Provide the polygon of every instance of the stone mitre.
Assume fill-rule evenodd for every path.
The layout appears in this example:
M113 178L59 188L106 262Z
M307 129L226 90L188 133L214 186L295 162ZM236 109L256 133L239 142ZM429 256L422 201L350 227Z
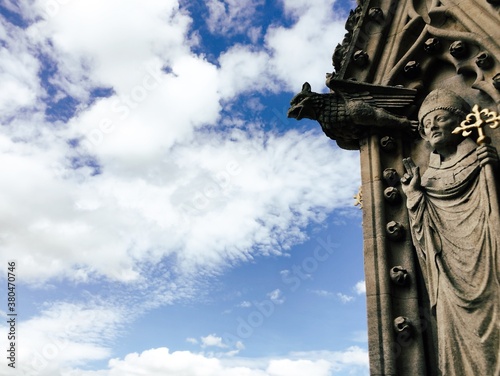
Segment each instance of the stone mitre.
M465 118L467 114L471 112L470 105L461 97L449 90L445 89L436 89L428 94L421 106L418 115L419 123L421 124L425 116L434 111L442 109L449 111L458 115L462 118Z

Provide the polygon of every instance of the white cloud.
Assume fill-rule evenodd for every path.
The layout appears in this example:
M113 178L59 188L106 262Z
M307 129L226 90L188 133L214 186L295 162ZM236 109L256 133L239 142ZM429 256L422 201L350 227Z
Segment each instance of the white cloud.
M118 0L110 0L103 3L96 0L66 2L57 8L57 12L47 11L53 1L39 0L34 2L34 10L44 15L44 19L31 25L27 32L58 64L59 74L56 78L56 83L73 95L83 94L83 90L88 89L90 84L112 86L118 94L126 93L139 82L143 74L140 69L143 63L160 58L164 64L170 65L179 57L189 54L189 41L185 37L191 20L179 10L178 2L174 0L161 1L157 0L150 1L146 7L138 0L131 0L124 3Z
M245 301L241 302L238 306L238 307L243 308L248 308L252 306L252 304L248 301Z
M187 337L186 342L196 345L197 343L198 345L198 340L194 338L190 338L192 337L188 338Z
M337 297L339 298L341 302L345 304L350 302L354 300L355 298L352 296L346 295L341 293L337 293Z
M282 270L281 269L280 274L282 277L287 277L290 273L290 271L288 270Z
M368 355L368 351L357 346L352 346L342 351L337 351L295 352L289 355L294 359L306 358L312 361L325 360L330 363L333 376L338 372L342 372L346 374L353 375L365 376L369 375L369 370L368 366L369 362Z
M273 360L271 361L267 370L268 374L278 376L298 376L309 375L328 376L330 373L331 365L327 361L323 360L314 361L308 360L296 360L283 359L279 360Z
M0 121L3 123L8 119L16 115L21 111L30 113L38 108L37 97L43 95L42 89L37 76L40 64L36 57L32 55L29 50L29 46L23 34L23 30L5 22L0 22L0 39L5 44L0 47L0 79L2 83L2 90L0 93Z
M344 304L348 303L355 300L355 297L341 293L339 292L335 294L332 292L324 290L312 290L311 292L316 295L320 297L327 298L332 298L336 297L337 298Z
M64 374L64 376L114 376L146 374L150 376L176 376L180 375L201 376L307 376L328 376L337 371L343 371L352 375L368 375L368 355L366 351L358 347L352 347L342 352L313 352L293 353L288 357L267 359L231 358L221 359L207 356L203 354L195 354L185 351L176 351L172 352L166 348L158 348L145 351L140 354L136 353L130 354L122 359L113 359L109 361L108 370L94 371L86 371L75 369Z
M282 304L285 302L285 298L283 295L282 291L280 289L276 289L267 294L267 295L271 301L275 304Z
M47 307L41 314L27 320L17 321L19 339L17 349L17 358L18 370L27 375L59 375L61 370L69 366L77 366L89 361L100 360L111 357L111 345L115 339L125 318L121 316L123 312L116 307L94 306L66 303L58 303ZM7 348L7 336L1 340L2 348ZM3 369L8 369L3 356L1 365ZM6 332L6 328L3 324L0 328L2 332Z
M200 347L204 352L207 357L216 358L226 358L235 356L245 349L245 346L242 341L235 340L235 342L231 341L224 342L223 338L214 333L208 335L204 337L200 337L199 341L195 338L187 338L186 341L193 345L200 345ZM214 351L214 347L217 351Z
M358 155L336 149L331 141L318 132L301 133L294 131L277 134L261 131L262 124L245 124L244 119L220 119L222 103L230 103L245 91L278 90L280 79L292 84L302 66L318 60L318 56L303 51L308 60L297 61L280 43L300 45L315 41L321 28L324 41L334 38L328 25L335 21L325 2L321 3L322 15L308 32L305 27L316 10L312 5L291 28L275 27L267 32L267 47L258 50L247 46L234 46L221 55L218 67L192 51L191 19L174 0L141 2L137 0L100 2L96 0L59 2L55 8L49 0L37 0L19 7L31 23L25 31L1 21L0 35L7 43L0 49L0 71L13 86L8 96L0 96L0 174L6 183L0 186L2 261L14 254L23 269L25 283L43 284L54 278L84 283L103 277L128 284L156 298L152 305L189 295L192 283L183 292L178 279L203 269L206 274L259 255L284 254L293 245L306 239L305 227L311 222L320 221L334 209L351 205L351 197L358 185ZM63 98L67 93L82 102L69 122L47 122L44 112L50 99ZM90 91L97 87L112 88L111 96L87 103ZM39 77L40 69L50 65L54 72L47 79L55 93L49 95L47 84ZM146 277L145 270L168 274L165 278ZM167 273L161 261L178 260ZM228 2L235 15L244 2ZM80 147L69 146L68 140L82 137ZM307 75L319 76L313 63ZM98 163L101 175L91 176ZM71 168L72 163L84 165L77 169ZM279 63L289 59L286 69Z
M220 76L219 80L220 92L223 99L230 98L241 93L253 91L266 91L275 92L282 89L281 84L276 77L276 72L270 69L271 59L268 52L261 50L257 50L251 47L243 45L236 45L220 55L219 62L221 67L219 72Z
M214 347L225 348L229 347L227 345L223 343L222 338L215 335L215 334L211 334L205 337L201 337L201 345L203 348L206 347Z
M283 5L286 12L296 15L296 22L290 27L274 25L267 29L264 36L265 42L265 49L257 49L253 46L245 45L234 45L219 57L220 69L221 94L223 98L236 95L240 92L255 90L264 90L274 92L280 90L298 92L304 82L308 81L316 92L325 91L325 73L333 71L331 57L334 47L332 40L341 41L344 34L344 20L335 15L332 0L323 0L319 3L285 1Z
M144 170L144 176L132 178L106 172L93 178L64 177L64 166L50 153L6 141L4 150L9 151L0 155L0 171L7 181L17 183L0 185L0 192L10 200L0 202L6 223L2 229L4 256L15 254L23 266L26 280L44 280L56 275L83 281L95 273L128 282L139 278L143 262L156 262L163 257L176 254L183 272L195 271L197 266L221 267L226 260L241 261L253 254L281 254L296 242L306 237L301 227L312 221L319 220L324 213L336 207L350 204L352 193L357 188L356 156L332 148L327 139L319 135L290 132L282 136L266 135L260 132L253 134L231 133L232 139L207 137L190 146L180 147ZM34 181L39 193L31 194Z
M252 33L256 33L256 28L252 26L255 21L255 16L258 8L264 4L264 0L209 0L205 2L209 12L206 22L211 33L226 36L237 34L248 34L252 39Z
M334 47L335 41L341 41L345 32L344 27L345 20L341 20L333 11L334 0L323 0L312 2L301 0L283 0L284 10L297 20L290 28L279 26L268 29L265 38L267 47L272 51L272 68L278 78L284 82L289 90L298 91L306 80L311 84L314 91L321 92L325 87L325 73L332 72L331 57ZM311 72L317 72L313 76Z
M366 284L365 280L361 280L363 281L358 281L354 287L354 291L359 295L363 295L366 294Z

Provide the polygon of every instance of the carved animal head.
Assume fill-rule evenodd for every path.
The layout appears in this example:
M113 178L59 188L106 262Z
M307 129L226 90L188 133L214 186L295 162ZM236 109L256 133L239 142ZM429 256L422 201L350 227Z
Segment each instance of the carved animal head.
M316 93L311 91L311 86L307 82L303 84L302 91L292 98L287 115L290 118L294 118L298 120L305 118L318 121L326 135L337 142L339 146L345 149L352 150L359 149L359 131L351 129L353 127L346 127L347 115L343 98L335 92L325 93Z
M318 120L319 116L320 104L321 104L320 95L311 91L311 87L309 83L305 82L302 87L302 91L293 97L290 103L290 107L287 113L287 117L292 118L299 120L306 118L314 120Z

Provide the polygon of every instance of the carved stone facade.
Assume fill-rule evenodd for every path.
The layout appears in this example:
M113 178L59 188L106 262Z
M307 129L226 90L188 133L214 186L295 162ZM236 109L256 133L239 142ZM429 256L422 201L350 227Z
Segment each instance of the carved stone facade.
M432 152L432 146L419 137L414 137L401 120L399 126L388 127L380 123L358 125L362 122L355 111L344 117L343 129L354 130L351 134L335 133L335 119L317 118L326 134L337 141L339 146L346 149L359 149L361 155L365 270L367 294L370 364L371 375L440 375L438 363L446 374L454 374L443 363L442 349L438 351L439 320L446 320L433 312L434 292L429 284L429 276L413 245L428 247L418 242L414 219L410 223L407 198L402 189L401 178L407 184L408 163L406 169L402 159L410 157L424 175L429 168L429 156ZM330 98L323 97L320 101L329 101L333 95L342 97L341 105L345 106L344 88L352 79L359 85L371 85L395 98L399 89L415 93L411 101L398 109L368 102L372 109L378 108L395 116L404 116L411 121L418 121L418 111L425 97L435 89L446 89L460 95L471 107L476 104L487 111L500 111L500 2L493 0L363 0L351 13L346 23L347 34L333 54L334 73L328 75L326 84L331 90ZM490 192L487 203L481 203L481 210L499 220L497 190L499 177L493 173L486 178ZM487 283L495 285L496 296L489 296L498 308L498 255L493 257L491 266L494 270ZM500 148L500 132L486 127L485 132L496 148ZM475 375L473 368L466 368L475 354L469 354L462 375ZM499 353L498 335L488 345L494 347L491 353ZM488 330L498 330L500 317L492 316L493 324ZM465 224L476 236L479 229L472 229L470 224ZM500 373L500 369L491 368L490 374ZM453 356L460 357L459 350L454 349ZM493 226L498 233L500 227L497 221ZM363 89L358 92L369 93L373 97L370 91ZM347 101L358 100L348 95ZM469 349L461 351L481 351L481 349ZM467 182L475 179L466 177Z

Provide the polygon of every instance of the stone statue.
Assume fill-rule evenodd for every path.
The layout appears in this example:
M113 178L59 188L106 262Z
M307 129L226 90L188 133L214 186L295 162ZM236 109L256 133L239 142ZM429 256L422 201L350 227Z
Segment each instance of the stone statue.
M431 92L423 102L418 115L420 136L433 148L427 169L421 177L419 169L409 157L403 161L406 171L401 180L403 190L406 195L412 237L429 295L431 308L437 323L438 363L442 375L500 375L499 343L500 335L500 229L498 225L498 212L491 212L491 200L497 200L496 195L488 196L488 189L494 182L485 180L484 166L488 164L498 167L498 156L495 148L489 145L479 146L469 138L452 133L470 111L469 105L459 96L448 90L438 89Z
M311 86L307 82L303 84L302 91L292 98L287 116L299 120L303 118L307 118L318 121L327 136L337 141L340 147L347 149L359 149L358 141L367 133L369 127L392 128L398 128L409 131L417 126L416 122L412 122L405 117L394 115L385 109L399 109L410 105L413 101L416 94L415 90L396 87L390 87L360 83L354 81L336 80L328 77L329 88L334 88L334 92L328 93L316 93L311 91Z

